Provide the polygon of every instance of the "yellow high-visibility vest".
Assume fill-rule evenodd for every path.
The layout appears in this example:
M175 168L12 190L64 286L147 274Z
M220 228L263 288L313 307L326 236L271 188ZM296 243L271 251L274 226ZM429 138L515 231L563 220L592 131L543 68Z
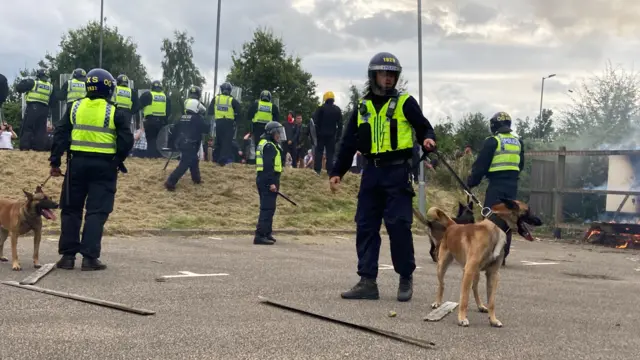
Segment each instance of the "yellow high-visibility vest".
M508 171L520 171L519 166L520 162L521 144L518 138L511 133L501 134L500 133L492 137L497 140L497 147L492 160L489 170L489 172Z
M410 96L407 94L401 94L397 99L392 118L397 122L397 130L394 130L395 134L392 134L392 129L387 118L387 112L392 98L382 107L378 114L371 100L361 99L359 104L366 107L366 113L363 115L357 108L358 114L358 127L366 123L370 124L371 130L371 147L370 154L377 154L413 148L413 137L412 126L406 118L403 112L403 105ZM397 137L397 144L392 145L392 136Z
M132 108L132 91L129 87L121 86L117 86L112 99L119 109L120 108L131 110Z
M251 122L257 123L255 122L266 123L273 121L273 116L272 111L273 103L267 102L260 100L258 103L258 107L256 112Z
M216 96L215 102L215 106L214 119L235 119L235 114L232 106L232 102L233 98L230 96L221 94Z
M67 89L67 97L66 99L67 103L75 101L86 97L86 86L85 82L75 79L71 79L66 83L68 84Z
M72 124L71 143L70 150L94 153L112 154L116 154L116 130L114 120L116 107L103 99L91 99L86 98L75 101L72 105L70 117Z
M149 91L152 97L152 103L144 108L143 113L143 117L152 116L166 116L166 112L167 98L165 94L162 92Z
M266 139L261 139L258 145L256 152L256 170L258 173L264 171L263 155L262 154L264 146L268 143L272 144L276 150L277 154L274 160L274 171L278 173L282 173L282 160L280 150L276 144Z
M25 102L39 102L48 105L52 94L53 90L52 84L48 82L40 80L35 80L32 89L26 93L25 98Z

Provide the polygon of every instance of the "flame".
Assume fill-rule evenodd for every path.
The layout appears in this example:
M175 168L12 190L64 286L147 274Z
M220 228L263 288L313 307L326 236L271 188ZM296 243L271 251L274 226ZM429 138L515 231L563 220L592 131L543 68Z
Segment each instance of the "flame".
M628 241L626 242L622 245L616 246L616 249L626 249L629 243Z

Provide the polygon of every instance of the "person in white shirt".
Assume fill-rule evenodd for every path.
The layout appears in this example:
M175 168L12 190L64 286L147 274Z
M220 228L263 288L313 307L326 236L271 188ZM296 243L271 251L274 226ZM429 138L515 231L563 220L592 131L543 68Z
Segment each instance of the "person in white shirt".
M0 126L0 149L7 150L13 150L12 139L17 139L17 134L13 131L12 126L6 123L2 123Z

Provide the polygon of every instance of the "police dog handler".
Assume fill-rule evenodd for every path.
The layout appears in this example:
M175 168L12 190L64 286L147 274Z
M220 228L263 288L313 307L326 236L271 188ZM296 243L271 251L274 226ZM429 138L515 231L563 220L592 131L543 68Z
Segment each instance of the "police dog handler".
M435 149L435 134L431 125L424 116L416 100L408 94L400 93L395 89L402 69L398 59L392 54L384 52L375 55L369 62L367 92L359 102L358 110L354 111L346 126L335 163L330 173L330 188L335 192L344 174L350 169L354 155L358 150L365 157L367 163L362 175L355 221L357 225L356 247L358 258L358 275L362 278L353 288L340 296L345 299L379 299L379 294L376 280L378 273L378 262L381 243L380 229L383 218L390 240L391 256L395 271L400 275L397 301L409 301L412 296L412 275L416 267L411 227L413 219L412 208L412 199L415 195L411 182L413 142L412 127L418 141L426 151Z

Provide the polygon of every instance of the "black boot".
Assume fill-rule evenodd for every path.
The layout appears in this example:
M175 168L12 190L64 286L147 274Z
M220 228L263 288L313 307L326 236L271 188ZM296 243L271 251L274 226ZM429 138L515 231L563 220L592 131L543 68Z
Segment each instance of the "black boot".
M176 187L175 185L168 183L170 182L166 182L165 181L164 186L168 191L175 191Z
M371 279L361 278L361 280L352 288L348 291L342 293L341 296L344 299L355 299L378 300L379 298L379 293L377 285L375 279Z
M256 235L253 242L256 245L273 245L275 242L267 238L267 237Z
M60 269L63 269L70 270L74 269L75 263L75 256L65 255L63 255L60 260L56 263L56 267Z
M100 260L91 258L83 258L82 263L81 270L84 271L95 271L104 270L108 267L106 265L100 262Z
M411 300L413 292L412 287L412 277L407 278L401 277L400 276L399 286L397 296L397 300L403 302L405 302Z
M277 240L271 235L273 234L270 234L266 236L267 239L272 241L274 244Z

